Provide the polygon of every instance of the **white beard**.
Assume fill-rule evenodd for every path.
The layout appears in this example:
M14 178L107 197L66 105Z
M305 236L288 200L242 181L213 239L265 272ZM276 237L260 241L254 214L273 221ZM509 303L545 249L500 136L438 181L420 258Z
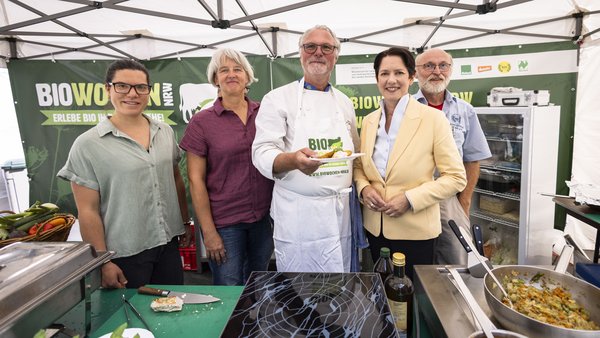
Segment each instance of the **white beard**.
M421 88L423 88L423 91L436 94L440 93L446 90L447 87L450 81L448 76L443 79L443 82L436 85L429 82L429 78L426 80L421 84Z
M320 75L327 74L329 70L326 64L316 63L310 63L307 67L306 72L310 74L316 75Z

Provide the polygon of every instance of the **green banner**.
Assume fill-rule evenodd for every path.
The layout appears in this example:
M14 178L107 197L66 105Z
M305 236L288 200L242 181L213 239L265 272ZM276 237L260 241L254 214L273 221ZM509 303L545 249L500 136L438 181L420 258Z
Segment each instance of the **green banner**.
M112 113L112 111L102 110L41 110L41 113L47 117L47 120L42 123L43 126L50 125L95 125L104 120ZM145 114L155 120L166 123L170 125L176 125L176 123L168 118L174 111L145 110Z
M69 182L56 178L56 173L65 163L71 145L77 136L103 119L113 111L104 89L104 73L110 61L49 61L11 60L8 65L15 104L30 179L30 199L57 203L67 212L76 213ZM486 106L487 93L494 87L516 87L526 89L545 89L550 91L552 103L561 106L560 142L557 187L556 193L568 194L564 181L570 178L577 74L576 70L565 68L565 59L577 55L576 45L568 42L449 51L453 54L455 64L452 81L449 88L454 94L475 106ZM213 101L217 90L206 81L206 69L211 58L178 59L143 62L150 71L152 87L147 113L153 118L170 124L180 140L191 116L198 109ZM374 55L340 56L331 81L354 103L359 129L364 116L378 108L381 96L376 86L372 66ZM284 58L272 59L261 56L248 56L259 82L252 84L248 96L257 102L270 90L303 77L298 58ZM180 165L187 185L186 165L183 160ZM419 87L414 83L409 92L414 94Z

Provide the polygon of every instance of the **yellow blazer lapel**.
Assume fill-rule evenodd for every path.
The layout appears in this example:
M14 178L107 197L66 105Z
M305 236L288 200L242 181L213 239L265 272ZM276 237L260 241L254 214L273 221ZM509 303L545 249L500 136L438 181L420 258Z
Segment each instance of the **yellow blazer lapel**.
M368 124L365 137L365 157L373 164L369 167L374 168L374 169L369 176L376 177L383 185L384 181L376 167L372 159L373 155L376 138L382 111L379 107L370 117L367 122Z
M409 101L400 126L396 140L389 158L387 167L386 168L386 177L388 177L392 167L393 167L402 155L414 137L422 120L418 106L422 104L418 102L411 97Z

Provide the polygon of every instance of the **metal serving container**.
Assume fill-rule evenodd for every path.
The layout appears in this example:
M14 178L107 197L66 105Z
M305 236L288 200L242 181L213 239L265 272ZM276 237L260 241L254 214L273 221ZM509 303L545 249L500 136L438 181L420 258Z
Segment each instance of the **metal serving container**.
M101 277L99 267L114 253L110 252L96 252L93 247L86 243L76 242L17 242L0 249L0 337L6 338L19 337L31 337L39 330L47 327L81 301L86 300L85 319L86 334L90 330L91 316L91 293L100 286Z

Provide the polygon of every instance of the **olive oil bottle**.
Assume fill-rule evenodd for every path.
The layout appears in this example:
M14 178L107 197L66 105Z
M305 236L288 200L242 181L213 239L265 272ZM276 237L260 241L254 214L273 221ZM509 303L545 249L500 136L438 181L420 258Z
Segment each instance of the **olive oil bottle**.
M385 282L385 291L395 323L396 329L402 337L410 336L412 331L413 303L414 289L412 281L405 274L405 255L399 252L395 252L392 257L393 265L393 274L388 277Z

